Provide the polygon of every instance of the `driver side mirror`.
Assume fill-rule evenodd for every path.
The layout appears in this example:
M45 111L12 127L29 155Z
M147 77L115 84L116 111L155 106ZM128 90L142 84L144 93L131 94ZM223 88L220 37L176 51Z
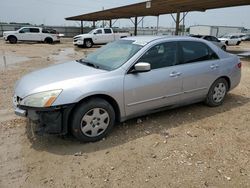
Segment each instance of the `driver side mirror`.
M151 65L149 63L145 62L138 62L140 63L136 63L134 66L133 72L147 72L151 70Z

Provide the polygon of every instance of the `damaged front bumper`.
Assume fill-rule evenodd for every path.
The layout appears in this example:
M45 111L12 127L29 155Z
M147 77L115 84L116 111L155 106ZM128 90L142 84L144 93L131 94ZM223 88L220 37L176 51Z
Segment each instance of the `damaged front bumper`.
M26 117L34 121L38 124L36 132L41 135L42 134L51 134L64 135L68 133L68 127L70 115L75 104L68 104L70 105L56 106L58 107L41 108L37 108L21 106L16 107L15 112L15 114L22 117Z

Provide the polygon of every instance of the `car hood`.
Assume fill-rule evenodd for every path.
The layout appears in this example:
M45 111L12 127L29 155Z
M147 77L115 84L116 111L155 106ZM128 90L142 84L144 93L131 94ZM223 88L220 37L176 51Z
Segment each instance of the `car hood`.
M7 31L3 32L4 35L15 34L18 32L16 31Z
M82 35L78 35L74 37L74 39L77 38L89 38L90 37L91 39L92 35L90 34L80 34Z
M21 78L16 84L15 93L16 96L23 98L31 94L58 89L66 90L77 85L77 83L82 82L93 79L99 75L107 72L106 70L96 69L92 67L87 66L73 60L72 62L56 65L30 73Z

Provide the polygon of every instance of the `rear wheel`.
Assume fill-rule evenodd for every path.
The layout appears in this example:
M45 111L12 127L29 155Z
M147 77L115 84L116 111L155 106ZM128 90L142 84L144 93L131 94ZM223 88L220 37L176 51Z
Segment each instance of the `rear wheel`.
M17 38L13 36L10 36L8 39L11 44L13 44L17 43Z
M97 141L105 137L111 130L114 125L115 121L115 113L113 107L106 101L100 98L94 98L92 99L84 102L75 109L72 119L71 130L72 130L72 134L79 140L85 142L92 142Z
M205 103L209 106L214 107L218 106L222 104L226 95L228 91L228 82L223 78L219 78L214 82L210 88L208 93L207 96Z
M226 46L224 45L220 48L225 51L226 51Z
M50 44L54 43L53 42L53 39L51 38L45 38L45 43Z
M91 48L93 46L93 42L89 39L86 39L84 42L84 46L88 48Z

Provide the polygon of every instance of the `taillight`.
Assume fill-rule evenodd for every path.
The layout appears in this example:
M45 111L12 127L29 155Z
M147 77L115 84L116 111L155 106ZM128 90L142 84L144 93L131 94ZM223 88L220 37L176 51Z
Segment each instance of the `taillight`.
M237 65L238 68L241 68L242 67L242 63L240 61Z

